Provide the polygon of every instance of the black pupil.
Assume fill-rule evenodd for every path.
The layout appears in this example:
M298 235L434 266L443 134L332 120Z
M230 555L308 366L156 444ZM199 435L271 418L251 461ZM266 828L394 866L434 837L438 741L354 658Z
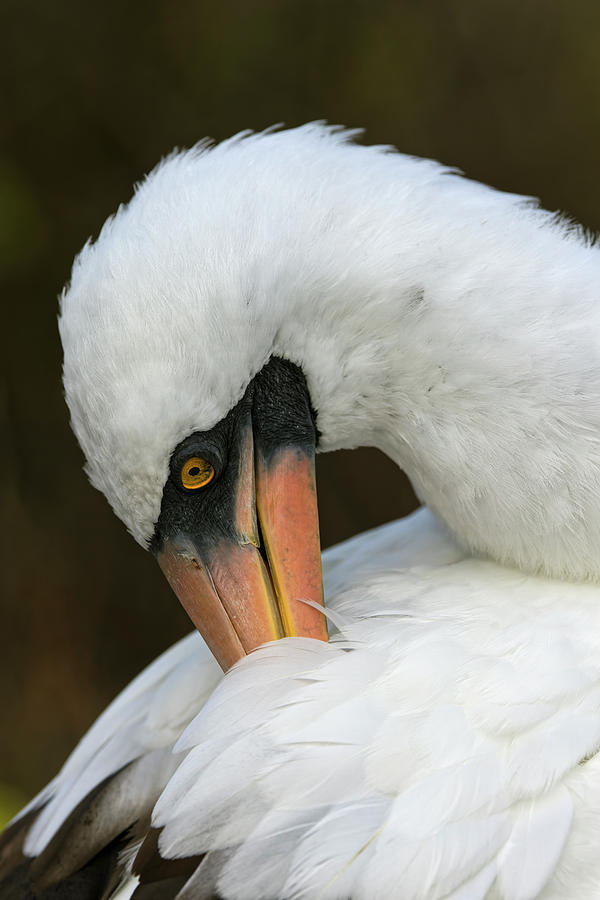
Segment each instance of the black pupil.
M194 466L189 469L189 470L188 474L193 477L200 474L200 470L198 466Z

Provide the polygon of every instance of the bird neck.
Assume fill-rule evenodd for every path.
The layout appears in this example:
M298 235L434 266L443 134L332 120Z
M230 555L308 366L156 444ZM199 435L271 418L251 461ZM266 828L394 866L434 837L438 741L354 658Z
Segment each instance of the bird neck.
M322 435L322 450L373 444L383 450L408 474L418 495L471 551L524 570L571 580L600 579L600 354L596 337L600 332L600 308L595 300L600 279L599 250L547 213L477 185L486 198L485 217L477 191L458 208L439 193L424 223L415 215L412 229L403 227L384 254L380 245L363 247L359 258L340 275L334 293L322 296L307 318L299 311L292 343L308 377Z

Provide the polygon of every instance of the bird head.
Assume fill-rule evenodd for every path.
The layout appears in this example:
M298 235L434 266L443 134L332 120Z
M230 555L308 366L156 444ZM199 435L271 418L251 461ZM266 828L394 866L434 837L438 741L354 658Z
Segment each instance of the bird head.
M596 342L600 309L595 301L600 255L579 232L527 201L466 180L435 163L352 142L353 133L315 123L288 131L242 134L213 147L205 144L164 159L77 257L61 306L65 394L88 474L139 543L156 555L180 600L224 667L265 640L292 634L326 638L322 601L313 452L364 445L380 447L406 471L416 490L467 548L526 570L571 578L600 578L599 409L593 387L600 373Z
M323 602L314 462L315 446L343 443L345 433L356 435L356 404L352 396L334 389L356 367L372 368L369 353L350 360L338 333L343 310L319 300L333 292L349 304L339 272L339 248L331 233L332 217L344 222L347 199L339 189L338 210L305 193L302 172L323 185L340 148L348 147L351 171L355 149L344 134L318 125L291 132L240 137L211 148L204 145L166 159L137 189L132 201L107 222L96 242L87 244L74 263L71 281L62 298L60 328L64 351L64 386L74 429L85 454L87 473L140 544L154 553L180 601L224 668L261 643L289 634L327 639ZM354 249L350 234L345 253L350 267ZM329 323L318 328L315 314Z

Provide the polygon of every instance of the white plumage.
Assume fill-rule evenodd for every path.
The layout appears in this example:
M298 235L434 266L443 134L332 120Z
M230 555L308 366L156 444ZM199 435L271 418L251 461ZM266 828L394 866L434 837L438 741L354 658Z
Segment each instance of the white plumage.
M77 749L51 788L53 798L29 834L26 851L37 856L57 826L97 781L135 757L145 760L150 796L166 787L153 812L154 825L164 828L160 845L164 856L188 856L211 851L179 899L201 897L204 884L228 898L399 898L403 900L571 898L600 896L600 862L598 857L600 792L600 608L597 588L538 578L467 557L426 509L334 548L324 555L328 603L342 630L329 644L292 638L268 646L239 663L216 687L221 674L198 635L193 633L155 662L114 702ZM159 752L175 745L175 758Z
M163 858L206 855L176 897L197 900L216 890L229 900L346 900L564 900L600 898L600 588L600 556L599 251L578 231L521 199L467 181L429 162L348 143L348 134L314 125L293 131L238 138L209 151L204 147L166 160L79 258L61 312L67 398L91 477L142 545L151 539L173 446L193 430L207 430L225 415L272 353L298 363L306 377L324 450L363 443L377 445L406 469L420 494L451 530L427 509L332 549L324 555L326 601L337 630L330 643L290 638L263 647L238 663L223 679L198 634L191 635L146 669L100 718L38 802L48 801L26 835L25 854L38 856L64 820L94 786L132 761L98 811L98 842L118 836L124 822L152 814ZM129 852L112 897L122 900L136 890Z

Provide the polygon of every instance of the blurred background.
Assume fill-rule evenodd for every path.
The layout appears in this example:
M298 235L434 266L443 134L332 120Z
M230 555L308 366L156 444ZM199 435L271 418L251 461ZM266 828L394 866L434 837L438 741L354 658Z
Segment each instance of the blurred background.
M366 129L365 141L392 143L408 153L437 158L501 189L538 195L548 208L564 210L594 230L600 226L600 182L597 163L600 134L600 4L595 0L300 0L136 0L90 4L75 0L3 0L0 11L0 268L4 346L0 366L1 491L0 748L0 821L52 777L73 745L110 699L150 660L191 628L152 558L136 545L82 473L82 458L69 428L60 383L61 354L56 327L56 296L68 276L73 255L164 153L208 135L218 140L245 128L260 129L278 122L294 125L318 118ZM404 477L375 450L339 453L319 460L319 490L324 546L413 509L416 502Z

